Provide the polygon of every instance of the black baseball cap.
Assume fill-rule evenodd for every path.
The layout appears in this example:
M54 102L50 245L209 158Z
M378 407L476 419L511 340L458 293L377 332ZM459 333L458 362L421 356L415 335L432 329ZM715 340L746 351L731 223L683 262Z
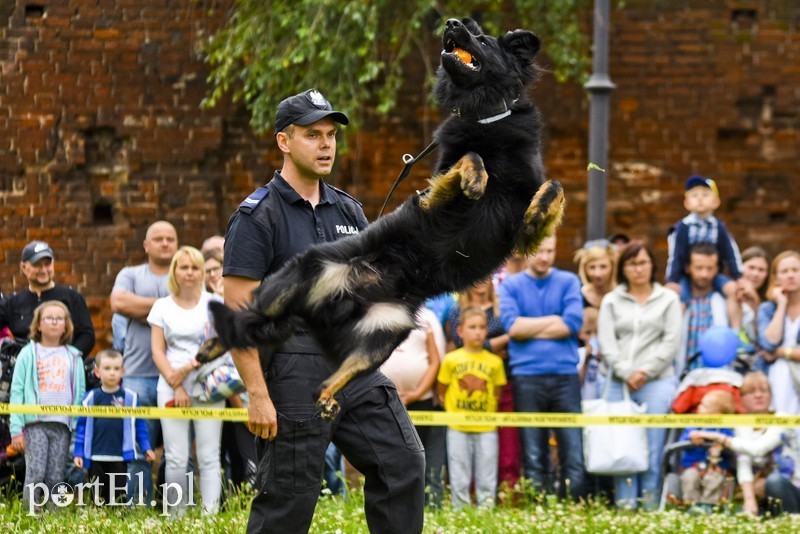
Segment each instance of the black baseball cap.
M607 240L611 243L615 243L617 241L621 241L625 244L630 243L630 237L626 234L621 232L617 232L608 236Z
M54 256L51 247L46 242L40 241L32 241L23 248L22 255L22 261L25 262L35 263L44 258L48 258L53 259Z
M334 110L331 105L320 92L315 89L309 89L303 92L285 99L278 104L275 120L275 135L291 124L296 124L302 126L307 126L329 116L335 121L344 125L349 124L349 118L342 112Z

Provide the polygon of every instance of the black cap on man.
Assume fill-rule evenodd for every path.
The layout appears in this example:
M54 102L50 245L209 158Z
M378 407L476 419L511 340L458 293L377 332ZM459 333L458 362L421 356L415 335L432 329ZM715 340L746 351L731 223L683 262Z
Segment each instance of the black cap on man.
M48 258L53 259L54 255L51 247L46 242L40 241L32 241L23 248L22 255L22 262L27 262L34 264L44 258Z
M315 89L309 89L303 92L285 99L278 105L275 121L275 135L291 124L296 124L302 126L307 126L329 116L335 121L344 125L349 124L349 118L342 112L333 110L332 106L322 94Z

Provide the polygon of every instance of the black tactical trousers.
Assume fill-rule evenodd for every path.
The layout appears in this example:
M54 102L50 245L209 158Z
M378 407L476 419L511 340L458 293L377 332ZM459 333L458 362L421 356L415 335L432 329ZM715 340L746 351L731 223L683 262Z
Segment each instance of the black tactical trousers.
M257 440L258 463L257 494L252 503L247 532L305 533L309 530L321 488L326 448L331 440L365 477L365 511L370 533L419 533L423 527L425 457L423 447L393 384L378 371L357 377L336 397L342 410L332 423L322 419L315 406L313 394L333 370L321 356L301 353L278 353L273 356L267 377L270 395L278 413L278 432L275 441Z

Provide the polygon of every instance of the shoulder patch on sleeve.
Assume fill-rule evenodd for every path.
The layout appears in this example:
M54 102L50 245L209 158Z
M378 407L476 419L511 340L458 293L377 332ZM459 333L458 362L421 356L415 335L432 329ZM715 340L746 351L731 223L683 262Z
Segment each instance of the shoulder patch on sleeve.
M358 206L363 207L363 204L357 199L346 192L336 187L329 184L325 184L329 187L340 196L343 196L351 200L357 204Z
M241 202L238 209L243 213L250 214L260 203L263 200L269 195L269 189L265 186L261 186Z

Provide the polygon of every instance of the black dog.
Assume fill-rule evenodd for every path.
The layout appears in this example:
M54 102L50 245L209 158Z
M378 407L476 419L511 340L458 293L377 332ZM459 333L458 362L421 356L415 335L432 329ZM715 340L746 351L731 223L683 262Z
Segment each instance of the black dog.
M427 298L446 292L460 291L495 272L515 249L529 254L560 222L564 201L561 186L555 181L545 182L539 147L540 118L525 92L537 73L532 61L539 48L539 39L530 31L516 30L498 38L485 35L475 21L450 19L446 22L436 95L442 105L453 109L453 114L435 133L442 149L437 173L428 189L404 202L400 207L359 234L330 243L321 244L294 258L260 285L248 310L235 312L219 304L211 303L218 337L203 345L197 359L208 360L231 348L280 345L298 329L306 329L322 349L324 356L340 366L321 386L317 403L326 418L334 418L339 408L333 396L357 374L380 366L416 325L414 315Z

